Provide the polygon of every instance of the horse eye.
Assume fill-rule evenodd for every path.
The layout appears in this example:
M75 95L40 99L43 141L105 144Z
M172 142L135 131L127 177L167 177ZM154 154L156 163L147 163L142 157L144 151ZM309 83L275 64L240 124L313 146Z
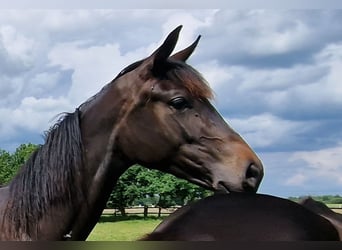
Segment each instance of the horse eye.
M177 97L173 99L168 103L168 104L174 108L178 110L183 110L187 108L191 108L191 106L189 102L183 97Z

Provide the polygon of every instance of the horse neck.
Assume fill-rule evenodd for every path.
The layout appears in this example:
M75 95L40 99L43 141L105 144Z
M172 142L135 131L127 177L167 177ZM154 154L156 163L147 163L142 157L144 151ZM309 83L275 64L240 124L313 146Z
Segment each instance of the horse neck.
M81 124L82 136L84 145L86 170L89 172L87 180L85 180L87 187L87 206L82 206L72 228L72 240L85 240L97 222L115 185L117 180L126 169L133 164L122 155L116 147L115 143L116 127L122 122L127 102L129 102L129 95L132 91L129 86L121 87L111 82L93 101L85 106L81 107Z

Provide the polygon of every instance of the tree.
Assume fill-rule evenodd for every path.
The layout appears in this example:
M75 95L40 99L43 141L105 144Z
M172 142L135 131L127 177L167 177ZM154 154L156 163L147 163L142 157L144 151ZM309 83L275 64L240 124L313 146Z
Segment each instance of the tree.
M211 192L188 182L175 177L175 176L161 172L160 171L147 169L140 166L135 166L128 169L119 179L106 205L111 208L118 208L123 216L125 213L125 208L134 205L142 205L146 206L150 205L154 205L165 208L176 205L184 205L190 201L204 197L210 194Z
M143 167L135 166L130 168L121 176L117 182L113 192L111 194L107 203L107 207L112 208L117 208L124 217L125 213L125 207L131 206L136 199L143 196L141 188L139 183L136 178L143 169Z
M178 178L170 174L166 174L158 171L156 173L156 178L152 181L150 185L146 187L146 192L151 194L155 194L159 197L158 201L156 205L160 207L165 208L172 206L178 205L182 206L186 204L191 201L202 198L211 194L211 192L189 182Z
M4 185L5 184L10 180L13 175L12 171L11 158L11 154L8 152L4 150L0 150L0 185Z
M8 152L4 150L0 150L0 185L4 185L8 183L14 176L21 167L27 160L33 152L34 151L38 148L38 145L34 145L34 144L29 143L27 144L21 144L12 155Z
M31 143L27 143L29 144L21 144L16 150L12 156L12 163L17 169L18 170L28 159L31 155L39 146Z

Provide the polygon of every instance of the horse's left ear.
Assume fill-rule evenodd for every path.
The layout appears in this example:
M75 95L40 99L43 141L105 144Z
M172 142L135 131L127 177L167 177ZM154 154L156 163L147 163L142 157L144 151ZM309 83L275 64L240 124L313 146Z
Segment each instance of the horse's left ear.
M191 55L196 47L201 37L200 34L195 41L188 47L187 48L180 51L170 57L172 59L181 61L185 62Z
M182 27L182 25L180 25L169 34L163 43L152 55L153 60L155 65L156 65L160 62L163 62L167 60L174 49L177 43L180 31Z

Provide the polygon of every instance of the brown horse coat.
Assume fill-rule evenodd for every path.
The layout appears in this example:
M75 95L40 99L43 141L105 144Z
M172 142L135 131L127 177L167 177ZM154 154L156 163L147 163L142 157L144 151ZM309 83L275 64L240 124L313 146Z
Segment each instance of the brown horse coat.
M336 230L329 221L294 202L284 199L267 195L255 194L231 193L211 196L181 208L172 214L159 224L153 232L141 240L176 241L219 241L223 240L236 241L279 241L320 240L340 240Z
M333 211L327 206L323 203L315 200L310 197L301 200L299 203L310 210L322 216L331 222L335 227L339 233L340 238L342 241L342 214L337 213Z

